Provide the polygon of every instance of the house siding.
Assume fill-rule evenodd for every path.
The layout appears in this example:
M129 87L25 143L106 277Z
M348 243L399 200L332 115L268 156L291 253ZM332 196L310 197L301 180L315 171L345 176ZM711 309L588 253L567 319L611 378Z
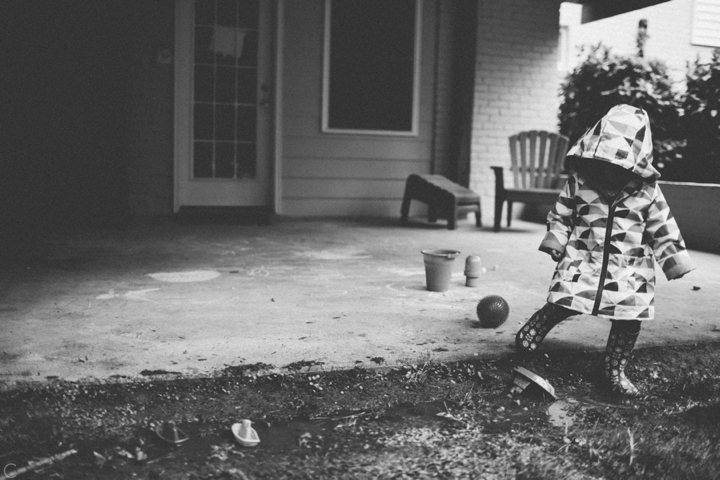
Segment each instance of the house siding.
M298 216L317 215L339 216L344 215L398 216L406 178L410 173L427 173L432 169L434 119L433 112L435 56L435 25L437 1L423 0L422 11L422 27L419 135L416 137L322 133L321 129L322 93L324 1L285 2L285 19L283 59L283 91L281 203L279 213Z
M480 194L484 218L489 219L493 217L494 179L490 166L510 166L508 137L519 131L533 129L557 130L558 97L559 79L557 74L558 44L559 2L552 0L543 1L523 0L484 0L479 2L473 119L472 128L470 187Z
M623 14L580 25L580 11L577 5L567 5L562 8L567 16L565 21L569 26L569 39L570 43L569 68L575 65L583 58L577 54L583 45L595 45L599 43L611 47L611 51L624 55L631 55L637 52L636 41L639 21L645 18L648 22L648 36L644 49L645 58L662 60L667 64L675 80L680 82L684 80L687 62L691 62L699 57L704 60L708 60L712 52L712 47L692 45L694 0L672 0L667 2Z
M295 216L318 215L340 216L347 215L398 216L406 178L410 173L441 173L468 185L483 196L483 218L491 219L494 185L490 165L510 165L506 137L524 128L557 128L557 46L558 2L551 0L540 2L528 0L484 0L477 4L477 35L474 73L464 74L453 55L466 39L455 36L458 22L466 13L453 2L423 0L419 135L415 137L333 134L321 132L324 0L285 2L283 56L280 180L278 213ZM130 213L137 216L171 215L173 202L173 66L157 62L158 49L173 47L174 2L166 0L154 2L133 1L133 36L127 97L128 121L128 198ZM470 104L467 115L472 117L472 141L457 122L464 103ZM466 94L457 91L458 82L474 81L476 86ZM413 201L411 215L424 213L423 205ZM469 150L469 167L462 165L462 149Z

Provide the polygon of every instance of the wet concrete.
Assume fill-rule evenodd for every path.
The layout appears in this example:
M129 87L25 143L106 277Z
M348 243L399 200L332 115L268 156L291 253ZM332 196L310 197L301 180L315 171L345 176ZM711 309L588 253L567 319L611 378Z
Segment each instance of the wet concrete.
M0 383L58 378L71 380L142 377L141 372L163 371L202 376L230 366L264 363L279 368L299 362L326 370L358 366L398 365L428 361L449 361L510 354L515 332L544 301L554 265L548 256L536 250L545 230L544 225L514 220L513 228L497 233L475 227L472 220L459 222L458 230L448 231L442 222L432 225L418 218L403 226L395 220L307 220L279 218L270 225L181 225L172 223L110 231L44 235L23 255L19 255L0 272ZM658 268L656 319L644 325L638 346L720 341L720 255L692 251L698 269L679 281L667 282ZM607 320L581 316L566 321L554 330L542 347L547 350L603 349L609 327ZM445 292L427 292L422 255L423 249L456 249L462 253L454 262L450 289ZM479 328L474 307L481 298L492 293L503 296L510 305L510 318L497 329ZM484 269L476 287L465 287L464 262L468 255L480 256Z

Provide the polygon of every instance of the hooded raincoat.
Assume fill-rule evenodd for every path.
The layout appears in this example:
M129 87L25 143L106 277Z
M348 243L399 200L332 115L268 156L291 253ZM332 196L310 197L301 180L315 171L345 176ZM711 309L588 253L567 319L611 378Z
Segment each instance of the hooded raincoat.
M678 278L693 269L679 230L656 180L661 176L652 165L652 142L649 119L645 111L628 105L615 106L569 150L568 158L575 162L608 162L632 172L637 179L631 181L615 196L608 196L596 190L581 174L572 173L548 217L548 231L539 249L543 251L556 250L563 253L552 278L548 302L566 307L580 313L620 320L648 320L654 318L655 259L659 264L668 280Z

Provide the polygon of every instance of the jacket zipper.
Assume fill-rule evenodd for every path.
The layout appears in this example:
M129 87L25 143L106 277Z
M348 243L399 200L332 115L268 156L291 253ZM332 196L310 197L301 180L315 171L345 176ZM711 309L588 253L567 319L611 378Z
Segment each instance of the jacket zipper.
M607 269L609 261L609 256L610 254L609 249L613 224L613 220L616 204L620 194L617 195L610 204L606 228L606 238L604 243L602 264L598 289L596 294L596 298L592 312L592 316L596 316L598 313L604 288L604 284L607 274Z

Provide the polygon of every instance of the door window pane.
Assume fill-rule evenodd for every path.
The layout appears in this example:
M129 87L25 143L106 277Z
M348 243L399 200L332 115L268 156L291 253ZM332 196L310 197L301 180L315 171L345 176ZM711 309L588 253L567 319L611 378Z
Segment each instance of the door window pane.
M254 178L256 174L256 164L255 160L256 156L256 144L252 143L239 143L237 151L237 165L238 169L237 174L238 178L246 176L252 178Z
M235 84L236 78L236 69L231 67L216 67L217 79L215 87L216 91L216 96L215 101L221 103L234 103L236 99L236 88Z
M231 141L235 140L235 107L231 105L221 105L219 104L215 106L215 139L222 141Z
M214 124L213 105L211 104L196 104L194 114L194 133L195 131L194 139L209 140L214 138L213 131Z
M238 103L256 105L257 103L257 77L255 69L238 69L237 97Z
M194 150L193 155L194 159L193 166L193 176L196 178L208 178L213 176L213 145L209 142L196 142L194 144Z
M237 139L242 141L249 142L254 141L256 137L256 107L237 107Z
M197 27L195 30L195 50L194 55L196 64L200 64L211 65L213 62L214 55L211 47L213 39L213 27Z
M258 39L258 32L247 30L243 40L243 48L238 60L238 65L249 67L257 67Z
M235 144L231 142L216 143L215 178L233 178L235 175Z
M212 102L214 98L215 70L212 66L207 66L201 65L195 67L195 102Z
M233 0L217 0L217 25L232 26L237 26L237 3Z
M253 29L258 25L259 18L258 3L254 1L249 2L240 2L238 5L239 12L238 13L238 26L242 28Z
M195 21L196 25L213 25L215 21L215 9L216 9L214 0L201 0L195 2Z

